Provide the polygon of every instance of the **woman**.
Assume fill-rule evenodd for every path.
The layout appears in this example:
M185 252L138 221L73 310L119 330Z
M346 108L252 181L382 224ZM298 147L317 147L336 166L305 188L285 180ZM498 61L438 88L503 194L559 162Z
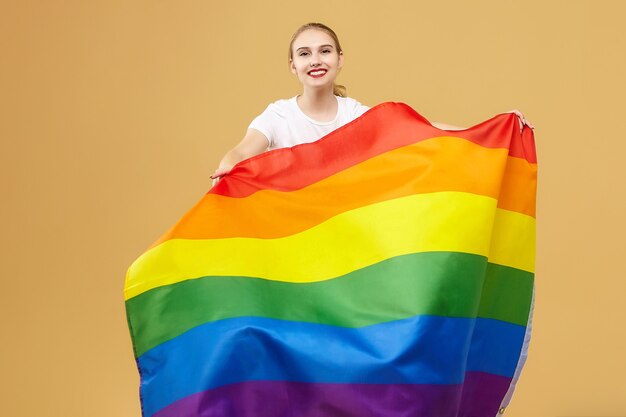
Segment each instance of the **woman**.
M288 60L291 72L297 76L302 86L302 94L272 103L258 116L252 121L243 140L223 157L218 167L212 175L213 185L239 162L268 150L292 146L317 140L366 112L370 108L345 95L345 88L334 83L344 63L344 55L337 36L333 30L320 23L307 23L299 28L294 34L289 45ZM434 127L444 130L460 130L464 128L433 122ZM511 110L518 116L521 130L526 123L533 128L518 110Z

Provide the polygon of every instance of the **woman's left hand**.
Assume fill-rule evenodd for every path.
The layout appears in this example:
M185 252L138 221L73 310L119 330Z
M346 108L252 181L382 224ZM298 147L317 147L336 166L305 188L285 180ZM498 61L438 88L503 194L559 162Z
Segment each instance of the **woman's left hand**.
M515 109L504 113L514 113L518 116L518 120L520 124L520 133L523 129L524 124L528 125L531 129L534 129L534 126L527 120L525 118L521 111Z

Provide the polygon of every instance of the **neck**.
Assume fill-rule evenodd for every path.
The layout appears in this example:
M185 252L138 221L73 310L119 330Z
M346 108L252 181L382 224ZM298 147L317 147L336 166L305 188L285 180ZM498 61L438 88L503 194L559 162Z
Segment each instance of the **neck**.
M336 99L333 93L333 87L332 84L329 88L323 89L304 89L303 93L298 98L298 102L302 108L305 108L313 111L327 108L335 103Z

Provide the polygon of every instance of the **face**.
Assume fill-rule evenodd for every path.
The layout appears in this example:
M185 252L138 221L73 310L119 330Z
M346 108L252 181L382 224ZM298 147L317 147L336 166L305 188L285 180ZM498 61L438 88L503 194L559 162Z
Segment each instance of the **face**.
M321 88L328 87L332 85L340 70L343 65L343 54L339 54L332 37L325 32L313 29L307 29L298 35L293 44L292 49L292 60L290 63L291 72L296 75L304 87Z

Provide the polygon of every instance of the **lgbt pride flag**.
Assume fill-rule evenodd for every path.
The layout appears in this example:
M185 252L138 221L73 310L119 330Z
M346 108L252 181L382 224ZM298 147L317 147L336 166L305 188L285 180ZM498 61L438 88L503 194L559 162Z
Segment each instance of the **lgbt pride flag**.
M525 126L521 134L516 115L507 112L462 131L441 131L404 103L384 102L316 142L270 151L240 162L167 232L149 247L128 269L125 286L127 316L141 380L140 391L143 417L397 417L493 417L507 406L525 360L534 300L536 159L533 131Z

